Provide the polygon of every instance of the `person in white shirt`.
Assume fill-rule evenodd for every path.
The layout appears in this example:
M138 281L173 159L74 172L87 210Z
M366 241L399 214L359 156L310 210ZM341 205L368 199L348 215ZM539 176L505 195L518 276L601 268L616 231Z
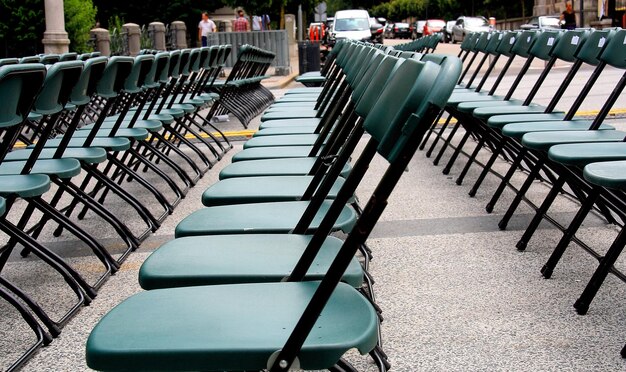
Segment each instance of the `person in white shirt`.
M255 31L260 31L263 29L262 24L262 18L259 16L255 15L252 19L252 30Z
M208 46L208 37L210 33L216 31L216 24L211 20L209 20L208 13L204 12L202 14L202 19L199 23L198 28L198 39L203 47Z

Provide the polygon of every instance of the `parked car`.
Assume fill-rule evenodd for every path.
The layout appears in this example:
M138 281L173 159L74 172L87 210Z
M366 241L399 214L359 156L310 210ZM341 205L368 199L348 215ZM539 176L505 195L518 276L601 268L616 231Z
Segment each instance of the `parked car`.
M384 28L383 24L380 23L379 20L373 17L370 17L371 42L375 44L382 44L384 40Z
M411 38L414 39L414 40L423 36L423 30L426 23L426 20L420 20L418 21L413 23L412 28L412 33Z
M444 31L446 24L444 20L436 19L430 19L426 21L426 22L423 29L423 34L424 36L431 35L436 33L440 33L441 37L441 40L444 41L443 31Z
M456 24L456 20L446 21L446 26L444 30L444 42L446 42L447 43L451 41L452 35L452 29L455 24Z
M484 17L470 17L462 16L457 19L456 23L453 27L452 31L452 43L461 42L464 40L465 36L471 32L477 32L490 31L491 29L488 20Z
M542 29L540 30L549 29L560 29L561 25L560 16L540 16L538 17L532 17L529 22L520 26L521 29L523 30Z
M329 34L329 44L333 45L337 40L346 39L364 41L371 41L371 36L369 15L366 10L342 10L336 12L334 16L332 31Z
M395 23L391 29L391 37L394 38L408 38L411 36L411 32L410 27L408 23Z

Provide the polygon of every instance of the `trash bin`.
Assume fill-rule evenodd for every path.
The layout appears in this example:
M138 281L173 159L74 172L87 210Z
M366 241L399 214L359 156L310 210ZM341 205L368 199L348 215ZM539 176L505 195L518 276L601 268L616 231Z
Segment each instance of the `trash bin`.
M320 43L318 42L303 41L298 43L299 75L307 72L314 71L320 71Z

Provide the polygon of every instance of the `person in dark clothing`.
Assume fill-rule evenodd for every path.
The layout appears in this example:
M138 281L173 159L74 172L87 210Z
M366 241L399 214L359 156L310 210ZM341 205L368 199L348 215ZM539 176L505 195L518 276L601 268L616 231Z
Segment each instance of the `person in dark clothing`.
M562 26L563 29L571 30L576 28L576 19L575 14L573 10L572 4L569 0L567 3L566 1L566 9L561 15L559 20L564 21L564 22Z

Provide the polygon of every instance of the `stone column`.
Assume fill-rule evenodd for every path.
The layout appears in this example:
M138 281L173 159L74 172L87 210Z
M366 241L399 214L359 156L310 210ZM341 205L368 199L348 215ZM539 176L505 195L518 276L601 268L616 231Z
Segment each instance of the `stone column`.
M182 49L187 48L187 43L186 26L184 22L180 21L173 21L170 26L170 29L174 32L176 44L176 49Z
M122 26L123 33L125 31L128 44L128 52L130 56L135 56L139 54L141 47L141 29L139 25L132 23L127 23Z
M44 33L42 42L44 45L44 53L49 54L54 53L59 54L68 52L70 41L67 32L65 31L64 12L63 0L44 0L44 5L46 29Z
M100 52L102 56L110 56L111 53L110 48L110 35L108 29L99 28L95 28L90 31L91 38L95 40L95 49Z
M296 43L296 26L295 15L291 14L285 14L285 28L287 32L289 45L290 44L291 45Z
M162 51L166 50L165 35L165 25L160 22L153 22L149 24L148 28L152 38L152 43L153 43L152 47L157 50Z

